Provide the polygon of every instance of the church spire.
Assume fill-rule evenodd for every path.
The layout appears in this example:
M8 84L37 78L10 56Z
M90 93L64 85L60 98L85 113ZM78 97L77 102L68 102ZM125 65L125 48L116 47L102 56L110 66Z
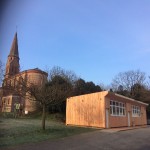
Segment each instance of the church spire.
M16 32L13 40L10 52L9 56L14 56L19 58L18 45L17 32Z
M13 40L9 55L8 56L6 67L5 78L7 78L16 74L19 73L20 69L19 60L19 56L18 45L17 32L16 32Z

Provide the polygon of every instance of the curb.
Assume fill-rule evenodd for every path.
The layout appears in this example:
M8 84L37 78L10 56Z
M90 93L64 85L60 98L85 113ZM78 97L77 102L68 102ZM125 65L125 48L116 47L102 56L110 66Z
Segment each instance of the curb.
M113 133L118 132L130 130L138 129L142 128L146 128L150 127L150 126L146 125L148 126L143 126L131 127L121 128L117 128L103 129L100 131L104 132Z

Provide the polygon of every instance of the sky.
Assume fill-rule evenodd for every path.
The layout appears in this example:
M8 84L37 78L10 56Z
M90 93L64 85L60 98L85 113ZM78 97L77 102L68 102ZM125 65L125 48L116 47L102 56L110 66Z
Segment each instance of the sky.
M43 70L47 68L51 68L54 66L59 66L67 70L72 70L80 77L87 81L92 81L96 84L103 83L107 85L111 83L112 79L120 72L139 69L149 75L150 75L150 58L149 60L150 52L150 1L148 0L101 0L20 0L4 0L8 2L1 3L0 20L0 58L4 64L7 60L7 59L15 33L17 30L18 38L19 52L21 71L38 67Z

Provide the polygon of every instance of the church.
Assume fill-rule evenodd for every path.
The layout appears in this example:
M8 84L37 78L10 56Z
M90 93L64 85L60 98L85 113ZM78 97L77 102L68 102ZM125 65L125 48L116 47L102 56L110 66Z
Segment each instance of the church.
M10 52L8 56L6 65L4 79L2 85L2 86L0 89L0 112L13 112L14 110L14 105L15 103L19 103L21 107L23 113L27 114L36 110L36 106L34 101L34 103L30 100L27 98L22 97L20 96L15 92L9 91L4 89L3 87L7 87L5 86L10 85L13 87L18 86L22 86L17 84L21 82L22 81L26 81L26 83L30 82L31 83L40 86L46 83L48 74L45 72L37 68L33 69L25 70L20 72L20 68L19 59L20 61L19 55L18 44L17 33L16 31L11 47Z

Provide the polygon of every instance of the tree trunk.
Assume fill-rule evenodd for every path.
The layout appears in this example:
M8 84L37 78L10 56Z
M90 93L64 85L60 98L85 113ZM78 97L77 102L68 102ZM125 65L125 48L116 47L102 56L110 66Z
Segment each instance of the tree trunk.
M44 103L43 107L42 116L42 129L45 130L45 126L46 114L46 107Z

